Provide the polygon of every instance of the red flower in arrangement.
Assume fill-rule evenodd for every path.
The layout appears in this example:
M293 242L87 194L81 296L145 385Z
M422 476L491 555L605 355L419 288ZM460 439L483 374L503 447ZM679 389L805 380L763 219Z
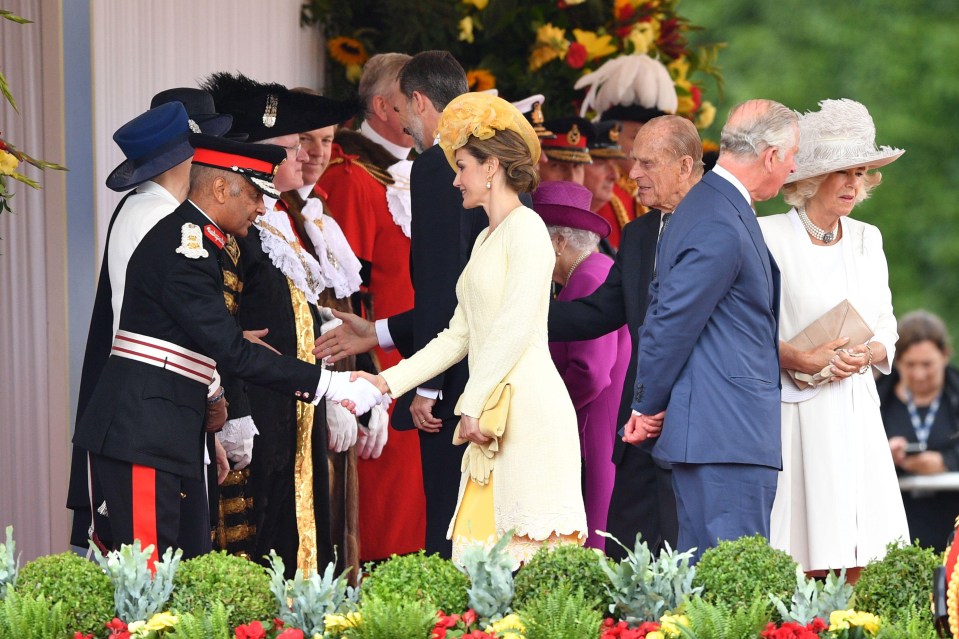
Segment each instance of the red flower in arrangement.
M778 627L772 621L767 625L765 630L761 632L760 636L764 639L819 639L820 633L829 627L822 619L816 618L806 626L795 622L784 622Z
M693 112L697 112L702 104L702 92L700 88L695 84L691 84L689 89L691 98L694 104Z
M574 69L581 69L585 64L588 58L588 53L586 47L582 44L578 42L574 42L569 45L566 56L566 61L569 66Z
M611 618L606 618L603 623L603 630L600 639L645 639L648 633L660 630L660 623L648 621L641 623L637 628L630 628L626 621L616 621Z
M671 58L677 58L684 55L687 44L687 42L683 34L683 27L680 21L675 18L670 18L660 23L660 37L657 43L658 48L667 56Z
M616 18L619 21L625 22L630 20L634 15L636 13L636 9L630 4L625 4L619 8Z
M130 633L129 635L127 624L118 618L115 617L113 620L104 624L106 628L111 631L109 637L112 639L130 639Z
M288 628L276 635L276 639L304 639L304 634L302 630L292 628Z
M470 626L477 622L478 616L474 610L468 609L462 616L462 621L468 626Z
M245 625L238 626L235 630L235 639L265 639L266 635L266 632L260 621L257 620Z

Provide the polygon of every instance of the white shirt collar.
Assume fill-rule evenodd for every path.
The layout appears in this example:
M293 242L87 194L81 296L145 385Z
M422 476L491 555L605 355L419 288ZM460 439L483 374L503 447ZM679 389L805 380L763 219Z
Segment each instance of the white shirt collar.
M405 147L391 142L377 132L370 126L368 122L364 120L360 127L360 132L365 137L382 146L392 155L398 160L406 160L410 153L413 147Z
M315 186L315 182L314 184L305 185L296 190L302 199L304 200L308 199L312 192Z
M136 186L137 193L146 194L151 194L156 195L165 199L177 206L181 203L165 188L159 184L151 180L148 180Z
M192 200L188 199L189 202L205 217L218 229L222 230L215 221L214 221Z
M718 164L716 164L712 170L713 173L731 183L740 193L748 204L752 207L752 201L748 191L744 185L730 172Z

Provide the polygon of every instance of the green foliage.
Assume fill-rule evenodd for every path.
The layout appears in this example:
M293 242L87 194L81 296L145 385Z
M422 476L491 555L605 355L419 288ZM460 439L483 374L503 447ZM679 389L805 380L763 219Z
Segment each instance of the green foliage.
M346 630L342 636L348 639L428 639L436 620L436 609L425 600L415 599L400 599L394 598L384 599L374 596L365 596L358 610L363 621L357 626Z
M0 545L0 600L4 597L8 588L15 588L17 582L19 565L19 556L16 552L15 542L13 538L13 526L7 526L5 531L6 535L6 543Z
M571 581L563 581L552 588L528 599L522 609L518 613L526 627L525 639L577 639L590 638L598 636L603 617L598 600L585 596L583 588L578 588L574 591Z
M307 636L322 634L325 629L324 617L329 614L340 613L354 609L358 596L358 591L348 585L347 572L335 577L335 563L328 564L322 576L314 572L308 578L304 578L302 571L297 569L293 580L284 580L285 567L281 557L270 551L269 588L275 599L274 611L279 609L279 618L289 626L303 630Z
M562 584L567 583L582 588L585 598L596 602L598 611L607 611L611 603L608 593L610 582L602 568L605 558L595 550L572 544L564 544L554 547L542 546L530 561L521 568L515 578L515 595L512 607L517 610L526 607L531 600L539 595L548 593Z
M506 548L513 534L504 535L489 551L481 544L475 544L464 551L461 560L463 567L471 582L468 592L469 606L485 621L500 619L509 612L514 593L514 582L512 572L512 559Z
M220 551L206 554L184 561L174 577L170 608L182 612L212 611L212 605L219 601L227 608L231 627L257 619L268 619L275 615L277 609L271 594L269 578L263 567L242 557Z
M939 635L932 621L930 616L919 610L904 610L896 621L888 621L884 619L876 638L877 639L938 639Z
M617 539L607 533L599 533L613 540L626 550L627 557L619 563L604 561L600 564L609 579L608 593L614 602L609 612L631 624L659 619L662 614L677 608L689 597L700 594L702 587L693 587L695 568L688 564L693 552L676 553L666 543L666 547L655 560L646 542L641 540L641 535L637 534L633 551L626 547Z
M773 595L769 595L783 621L791 621L806 625L817 617L827 620L833 611L849 609L849 601L853 594L853 587L846 582L844 568L838 576L831 571L823 582L806 577L801 567L796 566L796 588L792 598L791 607L787 608L783 600Z
M449 612L465 610L468 604L467 589L470 581L452 562L437 555L426 555L425 551L402 556L393 555L390 559L373 569L363 583L362 597L374 597L384 600L394 598L399 600L412 599L425 601L437 609Z
M163 610L173 588L174 576L182 555L182 550L178 549L174 553L172 548L167 548L161 560L154 564L155 573L151 573L147 563L152 551L152 545L141 550L140 540L135 540L133 545L123 544L119 550L110 551L105 557L93 546L93 554L99 564L106 572L114 586L114 604L117 616L127 623L147 619L157 612Z
M67 632L67 619L63 612L61 603L54 604L42 595L21 595L11 590L0 604L0 639L64 639L69 636Z
M758 597L744 604L729 607L720 603L713 603L697 597L687 600L684 611L689 623L689 627L679 626L680 634L688 639L756 639L770 620L771 608L770 602L762 598Z
M704 587L702 596L707 602L722 604L731 609L738 609L749 606L757 597L767 603L766 594L783 599L790 597L794 592L796 563L786 552L772 548L764 537L758 534L732 541L722 541L715 547L705 551L696 566L694 585Z
M109 579L95 564L72 552L42 557L26 564L21 570L16 590L22 597L29 598L41 595L60 604L63 615L71 630L96 634L102 633L104 622L114 618L113 590ZM28 599L23 599L25 606Z
M194 613L181 613L174 630L168 635L169 639L232 639L231 630L232 626L229 621L229 614L223 602L218 601L213 603L209 610L199 610Z
M896 621L912 610L919 610L931 622L930 603L935 569L941 564L933 549L912 545L905 545L893 542L887 546L885 556L882 560L870 562L863 570L855 586L855 603L857 609L874 613L885 620Z

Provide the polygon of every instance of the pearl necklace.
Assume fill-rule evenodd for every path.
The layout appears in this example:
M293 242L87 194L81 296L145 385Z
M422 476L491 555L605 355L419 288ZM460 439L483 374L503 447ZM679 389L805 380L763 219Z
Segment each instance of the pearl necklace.
M812 223L806 212L804 207L799 207L797 211L803 225L808 234L814 238L827 244L829 244L837 238L839 223L837 222L835 227L830 231L824 230Z
M566 279L567 285L572 274L577 267L590 255L592 251L586 250L577 257L572 264L569 269L567 273Z

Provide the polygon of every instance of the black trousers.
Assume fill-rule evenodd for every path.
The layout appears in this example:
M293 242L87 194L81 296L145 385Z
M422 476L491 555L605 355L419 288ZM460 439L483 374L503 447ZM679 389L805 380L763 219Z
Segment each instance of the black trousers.
M148 467L103 456L91 454L91 466L94 477L103 489L115 548L139 540L142 548L154 545L153 561L161 557L167 548L182 548L184 559L200 555L211 550L210 526L205 483L202 479L190 479Z
M426 502L426 527L425 546L427 554L437 554L448 559L452 557L452 541L447 538L447 533L455 509L461 477L461 463L465 447L452 445L452 433L460 418L456 417L444 421L439 433L419 432L424 489Z
M608 511L607 530L629 549L634 548L637 533L641 534L651 550L657 554L666 541L674 549L678 539L678 526L676 502L670 471L659 467L646 451L631 445L626 447L622 458L616 467L613 490ZM621 560L626 557L625 550L613 540L606 539L606 555L612 559Z

